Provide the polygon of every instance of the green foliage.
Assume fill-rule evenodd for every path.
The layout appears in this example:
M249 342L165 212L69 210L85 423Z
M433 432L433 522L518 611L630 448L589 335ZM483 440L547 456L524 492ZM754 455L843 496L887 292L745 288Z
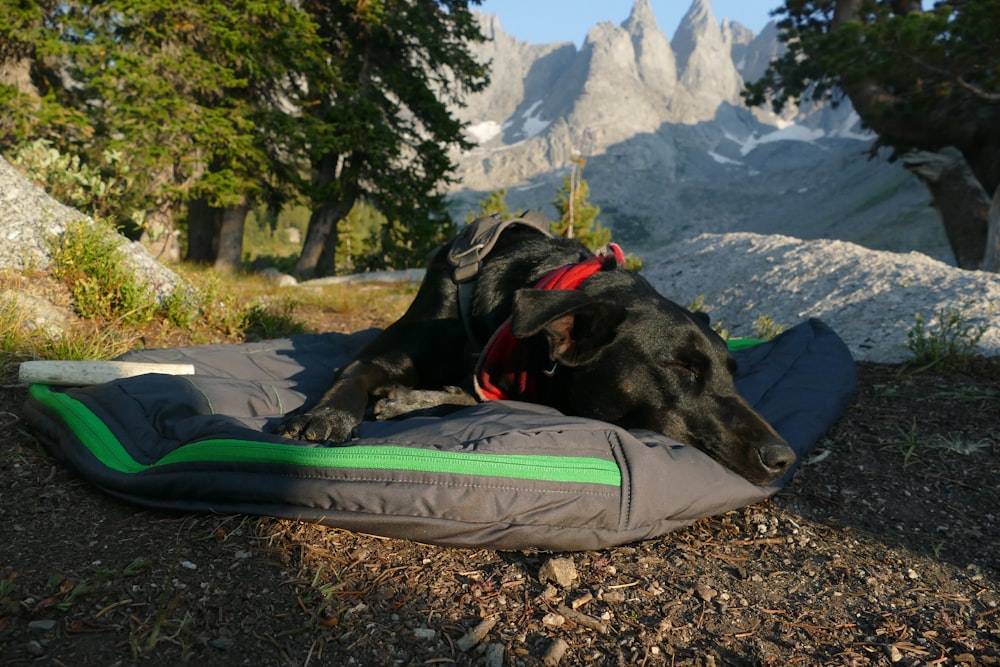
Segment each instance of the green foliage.
M305 330L304 325L293 317L294 303L283 301L275 304L265 304L257 303L252 305L244 312L240 328L244 331L244 339L248 341L264 340L300 334Z
M553 203L560 217L552 226L553 233L565 237L577 239L594 251L605 246L611 241L611 231L603 228L597 218L601 209L589 202L589 185L582 176L582 171L585 161L581 158L575 158L571 172L563 177L563 185Z
M74 298L74 306L79 315L86 318L118 321L130 325L140 325L150 322L158 311L158 304L150 290L138 283L134 275L123 261L121 252L114 238L114 231L102 223L80 221L68 225L64 233L53 242L53 274L68 285Z
M449 183L454 169L450 151L472 147L462 132L463 124L451 115L449 104L460 104L464 93L482 89L488 81L486 68L471 55L470 44L483 41L478 22L466 0L415 2L408 0L380 0L362 5L349 0L328 0L316 4L315 18L333 70L337 72L337 84L304 111L324 131L316 133L308 148L313 177L309 193L315 208L348 208L362 198L387 217L372 260L385 265L407 265L421 263L426 253L455 229L445 210L441 186ZM300 266L300 273L334 268L329 247L314 261L324 266Z
M337 273L351 273L385 268L387 258L381 258L380 234L389 223L383 214L365 201L358 201L339 225L338 232Z
M110 149L103 152L98 166L94 167L82 162L80 156L63 154L48 139L38 139L20 147L11 157L11 162L21 167L28 178L42 185L48 194L57 200L94 218L113 220L119 228L141 227L145 216L143 211L129 207L128 202L133 184L129 165L123 161L120 153Z
M936 150L952 144L964 153L989 194L1000 177L995 157L1000 136L994 130L1000 123L1000 111L996 104L996 91L1000 85L1000 2L938 2L933 9L922 10L919 3L873 0L857 3L840 0L788 0L774 11L787 53L772 62L765 76L747 87L744 96L750 105L770 103L778 111L788 102L804 99L841 99L846 91L865 124L879 133L879 142L901 153L913 148Z
M290 2L283 0L197 0L189 3L119 0L98 3L25 1L0 11L0 63L18 85L0 83L0 151L43 137L63 155L79 156L79 163L63 166L78 182L128 175L128 211L150 211L150 230L166 225L187 199L202 199L216 209L265 203L277 211L290 202L307 200L314 209L348 210L359 200L371 205L388 220L373 238L365 223L358 232L348 219L349 265L363 255L368 263L414 263L454 228L444 209L443 189L454 170L450 151L470 147L450 109L465 93L482 89L488 81L486 66L473 58L469 46L484 39L467 0L441 0L429 3L401 0ZM373 249L356 250L361 235L372 238ZM114 156L113 175L101 156ZM331 247L329 269L333 269L336 248Z
M505 220L509 219L513 216L505 200L507 192L507 188L500 188L492 192L479 202L479 208L478 213L475 211L470 211L464 220L465 224L469 224L480 218L495 214L499 214L501 218Z
M918 371L937 366L953 370L966 367L978 354L976 347L986 330L985 324L973 325L961 310L953 308L943 308L936 313L936 323L928 323L920 313L915 313L915 325L907 334L907 346L914 356L908 369Z
M757 316L754 323L755 337L761 340L770 340L784 331L786 327L776 322L771 316L762 313Z

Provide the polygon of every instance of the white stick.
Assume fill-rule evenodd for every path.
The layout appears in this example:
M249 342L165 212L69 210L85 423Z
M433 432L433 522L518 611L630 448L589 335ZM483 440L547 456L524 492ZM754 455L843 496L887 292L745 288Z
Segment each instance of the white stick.
M55 385L88 385L99 384L113 380L151 373L175 375L195 375L194 365L188 364L173 364L109 361L29 361L19 364L19 381L28 384L33 383Z

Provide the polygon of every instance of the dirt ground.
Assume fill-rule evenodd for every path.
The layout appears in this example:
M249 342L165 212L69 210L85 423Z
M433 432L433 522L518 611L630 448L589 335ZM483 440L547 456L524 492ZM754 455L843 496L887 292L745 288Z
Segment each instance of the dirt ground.
M0 389L0 664L7 665L442 665L1000 665L1000 365L984 363L968 372L905 374L896 367L862 365L856 401L785 490L766 502L710 518L659 539L598 551L563 554L446 549L268 518L210 515L175 515L138 509L105 496L50 460L28 431L22 416L23 388ZM375 323L333 317L309 322L317 328L347 330ZM539 572L562 564L567 578L542 583Z

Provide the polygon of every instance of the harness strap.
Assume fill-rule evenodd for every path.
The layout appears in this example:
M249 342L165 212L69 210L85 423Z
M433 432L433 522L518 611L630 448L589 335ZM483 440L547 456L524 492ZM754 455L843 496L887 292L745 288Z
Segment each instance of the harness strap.
M484 258L492 251L502 232L513 225L522 225L533 229L549 237L553 236L550 230L551 221L537 211L529 210L520 217L504 220L497 214L481 217L466 226L452 244L448 254L448 260L452 267L452 280L458 287L458 310L469 340L477 344L481 342L477 340L471 325L472 300L475 289L475 279L479 272Z
M478 273L483 259L491 252L502 232L512 225L521 225L529 227L547 236L552 237L550 229L551 221L537 211L529 210L520 217L503 220L498 213L482 217L467 225L455 240L449 250L448 259L453 269L453 279L456 284L461 284L472 280Z

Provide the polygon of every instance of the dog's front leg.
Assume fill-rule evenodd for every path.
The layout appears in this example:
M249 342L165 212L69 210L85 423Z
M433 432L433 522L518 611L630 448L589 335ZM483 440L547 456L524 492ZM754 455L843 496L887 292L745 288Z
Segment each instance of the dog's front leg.
M289 417L277 429L278 434L302 440L343 442L349 439L355 427L362 421L370 395L383 387L405 381L412 372L412 363L403 355L382 355L370 360L356 359L343 369L332 386L308 412Z

